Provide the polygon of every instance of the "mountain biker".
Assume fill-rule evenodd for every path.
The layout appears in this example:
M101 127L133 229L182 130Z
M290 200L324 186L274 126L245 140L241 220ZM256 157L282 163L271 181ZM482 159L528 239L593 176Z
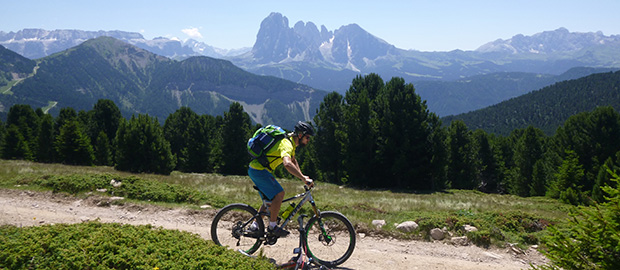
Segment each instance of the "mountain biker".
M268 228L268 232L278 237L284 237L290 233L277 225L277 219L285 193L282 187L275 178L271 169L274 169L282 164L286 170L294 176L304 181L307 186L313 187L313 180L309 177L303 174L295 157L295 150L299 147L303 147L309 143L310 137L314 135L314 131L310 124L300 121L294 126L294 132L288 133L286 137L274 145L267 153L267 158L271 165L271 168L267 168L261 165L256 159L251 161L249 165L248 174L254 183L258 188L267 201L271 201L270 210L270 220ZM266 211L264 204L259 211L262 212ZM255 222L251 227L257 227Z

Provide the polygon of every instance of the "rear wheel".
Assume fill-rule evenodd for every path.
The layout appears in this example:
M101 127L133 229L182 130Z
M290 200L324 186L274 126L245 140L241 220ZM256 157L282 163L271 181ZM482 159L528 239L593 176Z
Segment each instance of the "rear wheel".
M260 239L264 234L264 224L261 218L255 219L257 212L253 207L245 204L230 204L219 210L212 222L211 227L211 235L212 239L216 244L236 250L242 251L248 254L254 253L260 246L262 242ZM249 229L254 220L258 223L258 228L254 230Z
M308 255L322 265L333 267L344 263L352 254L354 250L356 242L356 234L352 224L345 216L339 213L327 211L320 214L320 218L312 217L308 222L305 229L306 231L302 239Z

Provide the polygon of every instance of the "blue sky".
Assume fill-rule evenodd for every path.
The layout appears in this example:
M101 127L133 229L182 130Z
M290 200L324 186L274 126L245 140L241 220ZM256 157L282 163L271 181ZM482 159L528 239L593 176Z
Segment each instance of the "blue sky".
M508 39L517 34L531 35L564 27L573 32L592 32L601 31L607 36L620 34L620 1L616 0L511 0L411 0L407 1L373 0L344 1L340 0L284 1L257 0L253 1L244 1L130 0L89 1L85 0L12 0L1 3L4 11L0 17L0 32L18 31L25 28L99 30L118 30L141 33L148 39L162 36L184 40L193 38L219 48L230 49L253 46L261 22L272 12L278 12L287 17L291 28L297 21L312 22L319 27L324 24L331 32L344 25L355 23L372 34L399 48L426 51L474 50L485 43L499 39Z

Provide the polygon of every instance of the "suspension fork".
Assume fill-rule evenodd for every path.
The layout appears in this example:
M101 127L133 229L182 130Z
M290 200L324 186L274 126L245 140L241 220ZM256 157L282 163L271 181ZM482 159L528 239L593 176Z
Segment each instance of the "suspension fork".
M316 201L312 200L310 202L311 205L315 216L320 219L320 212L316 206L315 202Z
M328 235L328 233L326 230L321 217L320 214L320 212L316 206L315 201L311 199L310 203L314 212L314 213L317 218L320 230L321 230L321 236L319 240L323 241L323 240L329 243L332 241L332 237Z

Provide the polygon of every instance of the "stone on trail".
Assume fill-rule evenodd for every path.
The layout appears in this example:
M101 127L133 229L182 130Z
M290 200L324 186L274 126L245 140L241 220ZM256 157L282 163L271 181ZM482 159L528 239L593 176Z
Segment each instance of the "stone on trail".
M412 221L406 221L396 226L396 230L397 229L403 232L411 232L417 230L418 226L418 225L416 222Z

